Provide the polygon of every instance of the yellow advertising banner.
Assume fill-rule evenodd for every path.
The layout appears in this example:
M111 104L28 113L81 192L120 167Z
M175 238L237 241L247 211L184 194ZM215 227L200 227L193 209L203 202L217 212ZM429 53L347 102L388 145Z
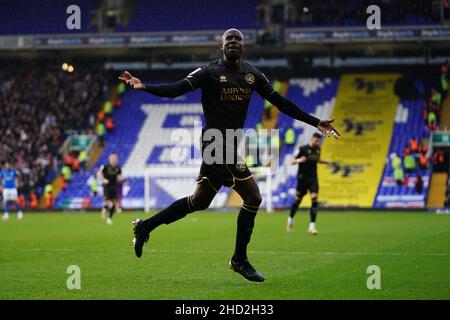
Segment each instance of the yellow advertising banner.
M318 165L319 183L319 201L328 206L349 206L372 207L383 171L391 139L396 111L400 99L394 93L394 86L399 74L347 74L342 76L339 87L333 112L336 126L342 135L338 141L328 137L323 143L321 155L321 159L332 161L332 165Z

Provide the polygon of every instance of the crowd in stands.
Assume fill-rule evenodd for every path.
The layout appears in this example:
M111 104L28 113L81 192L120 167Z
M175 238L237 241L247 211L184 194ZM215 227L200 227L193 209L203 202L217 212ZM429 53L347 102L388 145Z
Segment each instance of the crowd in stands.
M37 198L44 192L44 187L48 182L48 175L56 172L58 165L58 152L64 140L68 130L82 130L89 132L94 129L96 112L106 95L108 87L107 79L100 71L89 69L84 70L80 69L72 73L64 72L58 68L40 68L24 66L12 68L0 68L0 77L4 79L0 85L0 162L10 161L18 171L19 177L19 200L33 208L37 202Z
M104 102L103 107L99 108L96 117L96 127L95 131L100 141L103 145L107 132L113 131L115 127L115 124L113 116L113 109L121 106L121 97L126 90L125 84L119 83L117 87L117 97L112 101L108 100Z
M406 186L411 185L410 180L414 178L414 185L417 192L422 194L423 188L423 181L421 171L428 169L431 164L434 171L445 171L449 169L448 160L448 153L441 149L434 150L430 160L427 145L422 141L420 137L412 137L407 145L405 145L402 155L395 154L391 156L391 164L393 171L394 178L398 186ZM439 129L442 105L448 90L448 62L445 62L441 67L439 78L436 82L440 84L432 88L428 98L424 104L423 114L424 118L424 124L430 132Z
M439 88L432 88L430 96L426 101L424 107L424 122L430 131L433 131L439 128L440 119L443 100L445 99L449 87L448 78L449 65L448 61L441 65L441 70L439 78L437 82L440 85L436 86Z
M393 171L394 178L398 186L410 186L410 180L413 180L416 192L421 194L423 191L423 181L421 173L422 170L426 170L429 166L429 161L427 154L428 149L426 145L416 137L412 137L409 142L403 149L403 155L393 154L391 157L391 164Z
M447 95L448 89L449 88L448 79L449 65L447 60L441 67L439 77L436 82L438 85L431 89L430 97L426 101L424 107L424 122L430 132L441 129L447 130L449 128L443 128L440 124L442 105L444 100ZM447 152L439 148L434 150L432 155L433 161L433 170L441 172L443 171L447 171L449 167L447 158L448 158Z

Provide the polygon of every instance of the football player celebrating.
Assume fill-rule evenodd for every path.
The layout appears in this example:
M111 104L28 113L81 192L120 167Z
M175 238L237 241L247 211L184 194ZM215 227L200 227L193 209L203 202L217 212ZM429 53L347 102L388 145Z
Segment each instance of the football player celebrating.
M9 212L10 204L15 204L18 212L17 218L20 220L23 218L23 214L21 206L17 200L18 196L17 187L17 174L16 170L12 167L10 162L6 161L3 168L0 172L0 176L2 183L2 189L3 203L4 213L2 219L5 220L9 219Z
M298 166L296 197L294 202L291 207L287 225L287 231L292 233L294 217L304 196L309 190L311 199L310 218L310 222L308 230L308 234L317 235L316 224L316 220L318 212L318 190L317 163L331 164L331 162L320 159L320 145L322 137L321 133L314 133L310 140L309 144L300 147L297 155L291 160L291 164Z
M120 79L133 89L140 90L162 97L176 97L196 89L201 89L202 93L201 99L206 122L202 134L202 153L203 159L196 189L192 195L178 200L155 215L143 221L139 219L134 220L134 249L137 257L141 257L144 244L148 241L150 232L162 224L169 224L178 220L195 211L207 209L221 186L231 187L239 194L243 201L237 220L237 229L235 251L229 263L231 268L250 281L262 282L265 278L249 263L247 255L247 246L250 241L256 215L262 200L260 192L255 180L245 164L236 160L237 147L234 142L224 142L233 145L233 163L223 162L208 163L205 159L205 150L211 150L210 145L215 145L217 151L225 146L208 136L209 128L222 133L225 141L225 133L227 129L236 130L243 128L252 91L256 91L281 111L295 119L308 123L323 132L338 136L339 134L332 126L333 120L320 120L302 111L298 106L275 91L263 73L242 59L242 55L245 48L243 35L238 29L230 29L224 32L219 46L222 53L222 58L193 71L185 78L175 83L155 85L145 84L125 70Z

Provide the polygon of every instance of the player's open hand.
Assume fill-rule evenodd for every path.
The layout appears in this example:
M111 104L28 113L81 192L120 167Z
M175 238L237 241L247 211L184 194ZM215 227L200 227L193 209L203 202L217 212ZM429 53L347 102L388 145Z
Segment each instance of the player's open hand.
M332 124L334 121L334 119L330 119L332 120L321 120L318 125L317 128L326 136L332 136L336 139L338 139L340 135L340 133L334 128Z
M123 81L127 86L133 89L138 90L143 90L145 87L139 79L131 75L128 71L124 71L119 78L119 80Z

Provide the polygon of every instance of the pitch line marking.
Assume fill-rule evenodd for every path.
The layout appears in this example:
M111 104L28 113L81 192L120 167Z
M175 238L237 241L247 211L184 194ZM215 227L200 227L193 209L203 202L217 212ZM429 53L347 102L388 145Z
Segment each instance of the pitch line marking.
M296 255L337 255L360 256L421 256L446 257L450 256L450 253L409 253L387 252L386 253L380 252L339 252L319 251L315 252L307 251L249 251L249 253L254 254L281 255L279 254ZM29 248L25 249L11 248L0 248L0 251L10 251L33 252L88 252L107 252L111 250L91 250L64 248ZM213 250L170 250L148 249L144 249L143 252L156 253L177 253L200 254L221 254L225 251ZM122 249L114 251L126 251ZM131 247L130 250L125 250L132 252Z

